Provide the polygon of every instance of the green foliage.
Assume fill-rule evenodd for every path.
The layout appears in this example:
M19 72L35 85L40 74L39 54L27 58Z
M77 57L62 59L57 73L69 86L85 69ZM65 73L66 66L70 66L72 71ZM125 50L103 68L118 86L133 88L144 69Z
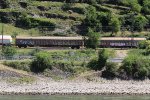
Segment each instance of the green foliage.
M143 8L142 9L145 14L150 14L150 1L148 0L143 0Z
M143 16L141 15L137 15L136 17L135 15L133 22L134 30L141 31L143 31L144 27L148 24L148 20Z
M100 51L99 49L98 56L98 57L91 59L87 65L88 68L95 70L100 70L105 67L106 67L107 63L107 59L108 61L109 57L113 57L114 55L114 51L113 50L105 49L101 49Z
M64 9L65 11L70 9L73 5L72 3L65 3L62 7L63 11Z
M49 54L47 53L49 52L40 52L36 54L35 57L35 58L32 62L31 67L31 71L36 72L42 72L47 68L51 69L51 58Z
M139 13L141 12L141 8L142 8L138 3L134 2L134 0L131 1L133 2L130 2L130 4L132 11ZM136 0L136 1L137 1L138 0Z
M132 55L134 54L130 55L126 58L124 59L122 67L119 69L121 70L125 73L127 73L124 75L127 75L128 79L132 79L130 78L137 79L146 79L144 78L149 77L150 73L149 75L150 69L150 65L149 58L144 57L146 56L141 56L137 54Z
M97 18L97 15L95 7L91 6L90 6L88 7L87 8L86 13L86 17L83 21L83 25L87 28L87 33L88 31L89 27L90 28L94 31L97 32L101 30L101 24Z
M119 20L116 16L112 16L111 20L110 20L109 24L112 28L112 32L118 33L116 32L120 31L121 24Z
M96 70L98 69L98 62L96 58L95 58L90 61L89 62L87 65L87 67L91 69Z
M32 50L29 54L33 56L34 56L41 51L43 51L39 48L34 48L36 49Z
M41 28L43 31L53 31L55 28L56 27L54 23L47 19L41 18L36 18L28 17L25 15L24 15L19 18L18 19L16 22L16 26L19 27L21 27L29 29L37 27Z
M7 66L11 67L15 69L22 70L30 72L30 67L31 61L27 60L23 61L5 61L3 64Z
M88 35L87 33L88 39L86 41L86 47L89 48L96 49L99 44L99 37L100 37L99 33L94 32L93 30L89 29Z
M13 32L11 36L13 38L17 38L15 37L19 34L17 32Z
M106 66L107 61L109 57L109 54L107 50L106 49L102 49L99 51L98 60L98 66L97 70L101 70L102 68Z
M118 63L107 62L106 64L106 68L102 73L102 77L110 79L115 78L117 74L119 68L117 64Z
M150 41L148 40L143 40L145 41L141 41L139 44L139 49L146 49L146 47L150 45Z
M150 55L150 45L147 46L145 51L147 55Z
M2 53L3 55L7 57L12 56L14 56L17 52L15 48L10 46L4 46Z

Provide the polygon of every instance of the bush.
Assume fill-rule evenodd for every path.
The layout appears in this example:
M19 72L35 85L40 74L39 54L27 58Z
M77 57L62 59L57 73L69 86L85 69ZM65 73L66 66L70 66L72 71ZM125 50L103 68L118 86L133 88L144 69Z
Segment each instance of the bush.
M150 45L150 41L145 40L140 42L139 43L139 49L146 49L147 46Z
M49 54L47 53L49 52L40 52L35 55L35 59L32 61L31 66L31 71L36 72L42 72L47 68L51 69L51 58Z
M15 48L10 46L4 46L2 53L5 57L14 56L17 52Z
M87 65L87 67L91 69L96 70L98 69L98 63L97 58L96 60L95 58L91 60Z
M135 55L129 55L128 57L124 59L122 67L121 66L120 71L124 71L122 72L126 74L125 75L129 78L127 79L145 79L145 78L150 76L149 71L150 73L150 64L149 59L143 56Z
M118 70L118 65L115 63L109 62L107 63L106 64L106 68L102 73L102 77L110 79L112 79L116 77Z
M99 54L98 59L98 66L97 70L101 70L102 68L106 66L107 61L109 57L109 54L107 50L106 49L102 49L101 51L100 49L98 56Z

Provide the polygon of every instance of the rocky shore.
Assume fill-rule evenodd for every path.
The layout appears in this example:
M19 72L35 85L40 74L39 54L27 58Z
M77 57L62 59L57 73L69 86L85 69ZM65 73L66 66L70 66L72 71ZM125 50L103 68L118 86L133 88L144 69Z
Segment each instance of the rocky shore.
M5 82L0 81L0 94L29 94L33 95L38 94L43 94L52 95L57 94L66 95L70 94L77 95L86 95L90 94L97 95L95 94L112 95L117 95L119 94L124 95L128 94L129 95L133 95L150 94L150 82L149 80L141 81L127 81L115 80L111 81L105 80L101 80L103 81L95 82L91 82L67 81L58 81L60 82L52 81L40 81L30 84L13 84Z

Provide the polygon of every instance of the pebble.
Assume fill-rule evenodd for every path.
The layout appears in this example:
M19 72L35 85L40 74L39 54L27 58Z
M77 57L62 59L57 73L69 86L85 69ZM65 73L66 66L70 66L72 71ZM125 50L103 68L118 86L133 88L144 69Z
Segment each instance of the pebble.
M129 95L134 94L150 94L150 81L146 80L145 82L143 81L126 81L116 80L111 81L103 80L103 82L67 82L63 81L59 82L51 81L53 82L48 81L44 82L36 82L36 84L32 84L26 85L28 84L23 84L17 85L19 84L14 84L6 83L1 81L0 84L0 94L33 94L31 95L40 94L45 94L49 95L56 94L63 94L61 95L72 94L76 95L79 94L85 95L92 94L125 94Z

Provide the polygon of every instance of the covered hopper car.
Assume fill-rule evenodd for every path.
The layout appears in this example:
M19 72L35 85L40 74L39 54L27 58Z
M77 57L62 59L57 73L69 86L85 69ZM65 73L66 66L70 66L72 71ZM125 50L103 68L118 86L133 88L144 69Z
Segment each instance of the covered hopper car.
M25 48L29 46L30 47L40 46L43 47L64 47L79 48L85 46L85 38L81 37L17 37L16 40L16 46L21 47L19 48L24 47L25 47ZM100 37L99 43L99 47L137 47L140 41L146 40L146 38L139 38L123 37L102 37L101 39Z

